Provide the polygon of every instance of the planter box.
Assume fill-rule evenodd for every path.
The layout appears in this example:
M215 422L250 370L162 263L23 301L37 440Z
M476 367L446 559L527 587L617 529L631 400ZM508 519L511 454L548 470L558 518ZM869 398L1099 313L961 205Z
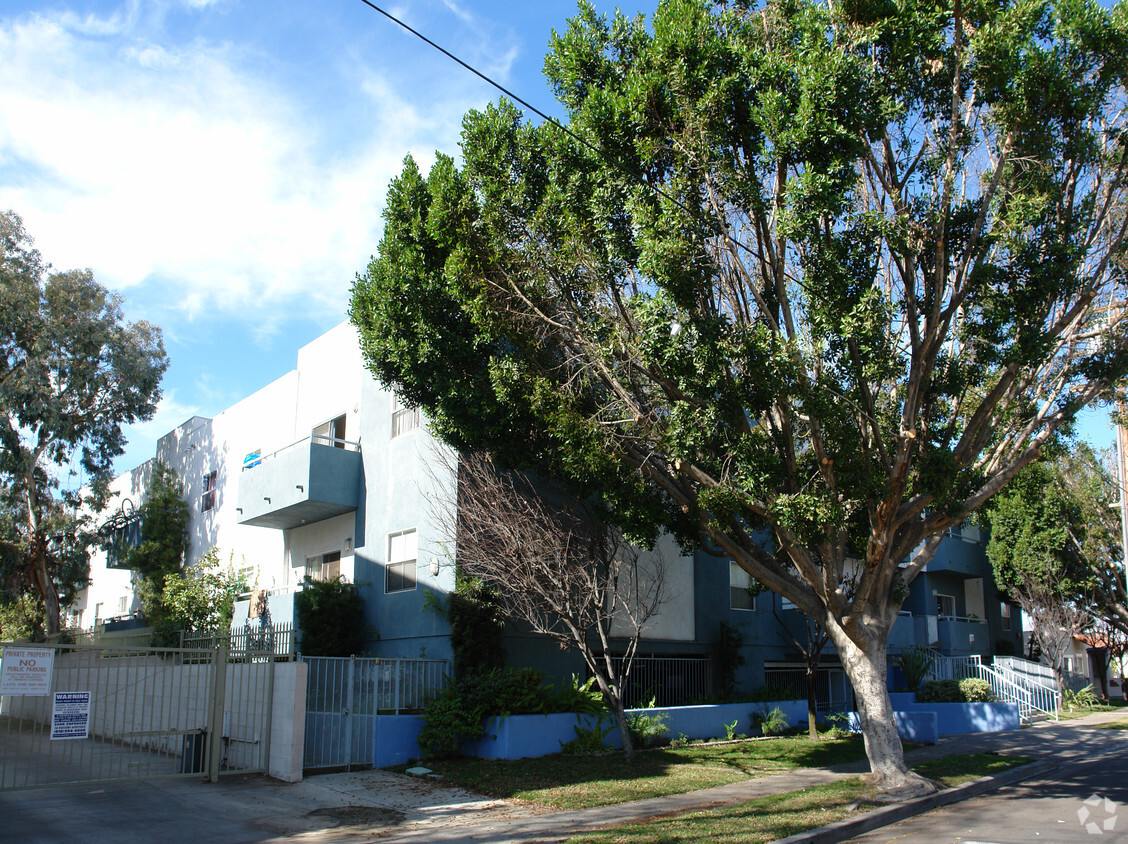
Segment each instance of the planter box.
M992 732L1020 728L1018 705L1013 703L924 703L916 701L915 693L891 693L890 697L895 710L913 712L935 712L937 716L939 736L981 732Z
M923 744L936 744L939 738L938 717L934 711L894 711L894 716L897 727L898 734L902 740L911 741ZM861 732L860 720L856 712L849 712L847 716L847 728L853 732Z

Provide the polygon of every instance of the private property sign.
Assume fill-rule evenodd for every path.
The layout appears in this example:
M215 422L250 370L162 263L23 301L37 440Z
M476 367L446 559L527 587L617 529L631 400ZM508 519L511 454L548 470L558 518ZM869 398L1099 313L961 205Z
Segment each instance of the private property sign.
M54 653L53 649L10 647L4 648L0 664L0 694L23 695L48 695L50 691Z

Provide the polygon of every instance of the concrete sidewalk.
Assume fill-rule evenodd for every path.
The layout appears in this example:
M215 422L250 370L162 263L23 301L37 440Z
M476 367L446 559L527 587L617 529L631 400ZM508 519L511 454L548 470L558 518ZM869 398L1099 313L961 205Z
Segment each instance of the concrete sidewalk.
M257 777L235 777L213 785L191 780L78 786L0 793L0 841L71 844L75 841L126 844L158 840L170 844L280 842L476 842L492 844L556 841L604 826L636 822L737 803L820 784L864 772L868 766L863 762L827 769L807 769L763 777L690 793L580 811L546 813L524 804L483 797L427 779L376 771L320 775L292 785ZM1128 709L1061 723L1047 721L1023 730L947 737L936 746L917 749L906 754L910 763L960 753L999 752L1064 762L1128 746L1128 732L1090 729L1096 724L1128 717Z

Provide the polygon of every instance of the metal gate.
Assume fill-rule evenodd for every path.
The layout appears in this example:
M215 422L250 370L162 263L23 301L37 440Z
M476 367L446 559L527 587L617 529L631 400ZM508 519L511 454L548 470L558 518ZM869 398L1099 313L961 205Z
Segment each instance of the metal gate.
M441 691L449 671L449 661L413 659L374 659L350 657L300 657L308 666L304 766L308 769L371 767L374 759L376 715L419 712Z
M98 646L0 643L0 676L5 684L0 699L0 790L63 784L172 777L208 777L213 782L224 773L267 771L274 664L270 657L246 656L231 661L228 649L115 648Z

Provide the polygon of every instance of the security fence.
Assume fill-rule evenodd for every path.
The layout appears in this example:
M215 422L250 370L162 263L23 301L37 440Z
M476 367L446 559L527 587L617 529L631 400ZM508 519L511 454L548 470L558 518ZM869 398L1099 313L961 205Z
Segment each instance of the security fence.
M0 790L72 783L205 775L214 781L222 773L266 771L268 764L274 660L232 662L226 649L116 648L81 645L32 645L8 643L0 645Z

